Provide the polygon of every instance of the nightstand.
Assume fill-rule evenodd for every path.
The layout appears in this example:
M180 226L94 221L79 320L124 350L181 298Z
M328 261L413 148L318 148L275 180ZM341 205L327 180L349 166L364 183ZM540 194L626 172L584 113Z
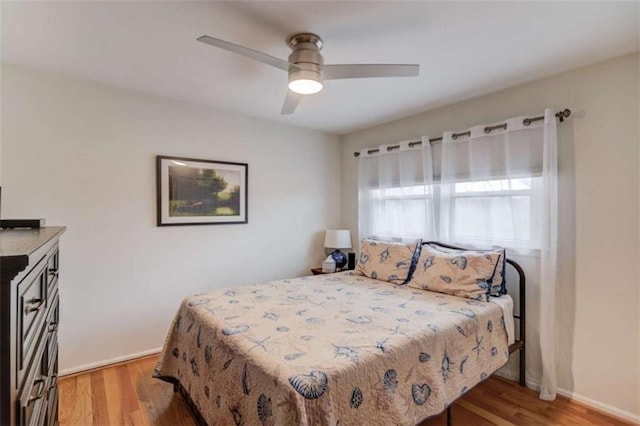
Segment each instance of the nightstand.
M311 268L311 271L313 275L320 275L325 274L329 274L332 272L323 272L321 267L317 267L319 268ZM346 271L346 269L341 270L343 271L336 271L334 272L339 272Z

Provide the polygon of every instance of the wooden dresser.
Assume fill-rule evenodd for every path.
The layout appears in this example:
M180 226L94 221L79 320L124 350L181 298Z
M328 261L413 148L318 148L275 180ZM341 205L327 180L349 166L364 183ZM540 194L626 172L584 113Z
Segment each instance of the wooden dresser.
M58 280L59 262L58 241L61 234L65 231L65 227L48 227L37 229L0 230L0 425L53 425L58 423L58 402L57 385L58 355L57 334L59 314Z

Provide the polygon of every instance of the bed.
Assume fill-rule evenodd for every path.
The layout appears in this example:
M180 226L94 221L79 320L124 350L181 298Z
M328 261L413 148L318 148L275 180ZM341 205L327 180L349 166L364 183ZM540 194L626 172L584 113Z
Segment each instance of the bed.
M397 285L348 272L342 272L217 290L184 299L168 334L153 376L172 383L182 393L199 423L226 425L302 425L393 424L412 425L441 412L468 390L504 365L513 351L523 348L524 327L521 320L519 341L514 340L512 300L507 296L483 302ZM520 275L521 290L524 285L524 276L517 263L507 260ZM524 365L522 361L520 382L524 383ZM521 315L524 300L520 297Z

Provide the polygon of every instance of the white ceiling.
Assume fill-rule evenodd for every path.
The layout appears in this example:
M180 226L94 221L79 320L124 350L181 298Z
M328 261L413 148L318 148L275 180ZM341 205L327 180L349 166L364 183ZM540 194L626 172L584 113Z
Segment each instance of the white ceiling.
M638 50L639 2L301 2L92 2L18 2L2 2L2 61L57 72L298 126L342 134L414 113L622 55ZM312 31L324 38L324 63L420 63L420 77L329 81L321 93L304 98L294 116L279 115L287 84L286 72L195 41L202 34L220 38L286 59L290 52L284 37L295 31Z

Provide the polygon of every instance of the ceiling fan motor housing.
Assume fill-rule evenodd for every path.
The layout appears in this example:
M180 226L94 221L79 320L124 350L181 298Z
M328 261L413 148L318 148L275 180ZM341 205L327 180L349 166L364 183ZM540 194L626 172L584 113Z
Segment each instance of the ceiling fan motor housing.
M293 51L288 58L289 62L296 65L296 67L290 67L289 72L289 82L296 80L313 80L321 83L323 80L322 70L323 58L320 53L323 43L320 37L311 33L298 33L289 37L287 41Z

